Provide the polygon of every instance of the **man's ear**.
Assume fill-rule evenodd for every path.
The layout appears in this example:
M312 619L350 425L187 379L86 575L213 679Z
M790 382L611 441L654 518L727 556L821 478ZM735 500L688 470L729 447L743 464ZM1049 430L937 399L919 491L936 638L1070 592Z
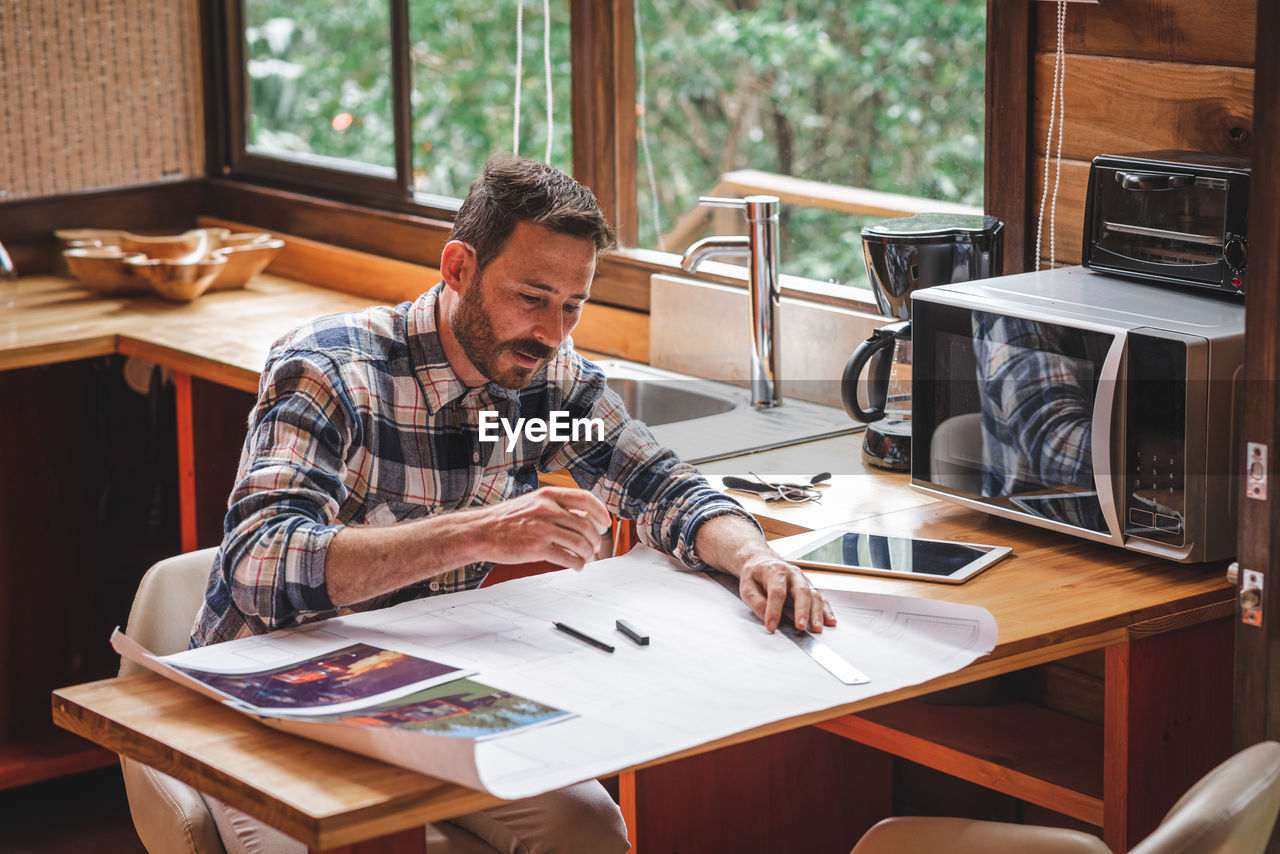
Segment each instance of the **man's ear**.
M476 268L476 253L471 245L462 241L450 240L444 247L441 258L441 274L444 284L460 296L470 284L474 276Z

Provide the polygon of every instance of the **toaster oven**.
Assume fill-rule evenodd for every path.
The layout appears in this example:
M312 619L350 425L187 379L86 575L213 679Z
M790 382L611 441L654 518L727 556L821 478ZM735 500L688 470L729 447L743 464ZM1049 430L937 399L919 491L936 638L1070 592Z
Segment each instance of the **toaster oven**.
M1160 151L1125 155L1100 155L1092 161L1087 192L1082 265L1103 272L1160 283L1210 289L1221 293L1244 294L1247 288L1249 160L1241 157L1182 151Z

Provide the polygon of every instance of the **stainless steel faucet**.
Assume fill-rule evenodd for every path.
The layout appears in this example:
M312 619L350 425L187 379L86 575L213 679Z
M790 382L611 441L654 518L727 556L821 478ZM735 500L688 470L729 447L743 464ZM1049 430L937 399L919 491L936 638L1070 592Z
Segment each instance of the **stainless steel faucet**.
M694 272L703 260L712 257L744 257L749 259L750 306L752 343L751 354L751 404L758 409L782 404L780 382L780 355L778 335L778 316L781 294L777 262L779 197L770 195L752 195L742 199L710 197L700 197L700 203L707 206L735 208L743 211L749 228L748 236L711 237L695 242L685 253L680 266L687 272Z

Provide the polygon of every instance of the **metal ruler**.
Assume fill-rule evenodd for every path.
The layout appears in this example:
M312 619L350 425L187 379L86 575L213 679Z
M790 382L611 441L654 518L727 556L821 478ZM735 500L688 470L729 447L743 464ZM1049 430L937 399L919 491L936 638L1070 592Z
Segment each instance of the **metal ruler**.
M791 640L809 657L846 685L854 685L865 684L871 681L864 673L841 657L834 649L809 632L797 629L790 617L789 608L780 622L777 631ZM738 580L727 573L716 572L707 574L717 583L739 600Z

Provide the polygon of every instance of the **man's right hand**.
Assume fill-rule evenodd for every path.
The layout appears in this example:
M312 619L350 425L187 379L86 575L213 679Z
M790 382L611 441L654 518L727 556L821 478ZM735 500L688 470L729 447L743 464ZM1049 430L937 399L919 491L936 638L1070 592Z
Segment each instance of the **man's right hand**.
M324 569L327 593L335 606L348 606L474 562L519 563L542 561L579 570L598 553L602 534L611 527L611 516L603 503L591 493L576 488L544 487L522 496L479 508L437 514L418 520L384 527L358 526L340 528L329 545Z
M543 487L519 497L503 501L477 511L484 519L486 561L497 563L518 563L545 561L558 566L579 570L599 552L602 535L611 528L611 519L608 509L596 496L584 490L564 487Z

